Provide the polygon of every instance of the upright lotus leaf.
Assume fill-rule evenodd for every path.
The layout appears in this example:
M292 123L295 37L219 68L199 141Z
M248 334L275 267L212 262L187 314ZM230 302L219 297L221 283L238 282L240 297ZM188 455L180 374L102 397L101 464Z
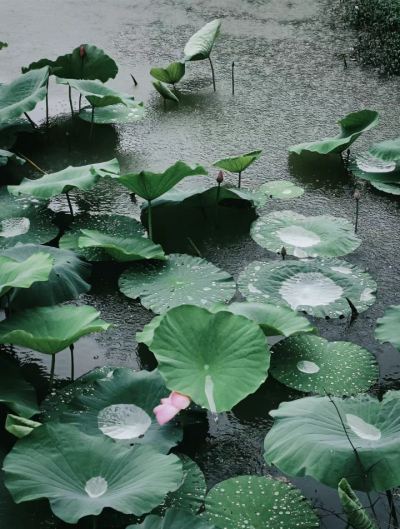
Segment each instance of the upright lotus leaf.
M130 525L125 529L202 529L219 529L214 525L210 525L200 518L186 511L174 508L170 508L165 513L164 519L154 515L147 516L144 522L138 525Z
M184 61L195 61L209 59L215 41L219 35L222 22L221 20L216 19L208 23L190 38L185 47L184 52L185 56Z
M89 122L93 122L97 124L127 124L134 123L147 116L147 111L142 102L132 102L127 106L120 104L97 108L94 113L92 107L88 106L81 109L79 116L83 120Z
M136 446L130 449L120 446L107 436L97 437L85 435L73 426L54 423L49 423L35 429L29 435L19 440L4 461L5 483L16 503L42 498L48 498L54 514L67 523L75 524L83 516L100 514L106 506L126 514L134 514L139 516L149 511L161 502L167 492L177 488L182 478L182 466L177 456L173 455L166 456L149 446Z
M389 306L386 311L383 317L378 319L375 330L375 338L381 343L386 343L388 342L400 352L400 306Z
M34 388L24 380L20 372L18 365L8 359L4 355L0 355L0 402L5 404L16 413L25 418L29 418L41 411L37 405L37 400Z
M161 314L171 308L186 304L190 304L203 307L208 306L213 302L230 300L236 292L236 286L232 276L218 268L204 259L183 254L171 254L166 262L140 264L132 270L128 270L121 275L118 283L121 291L128 297L133 299L140 298L142 305L157 314Z
M18 438L24 437L30 433L35 428L41 426L41 423L28 419L10 414L8 414L7 417L5 427L7 431Z
M25 162L25 160L17 156L16 154L6 150L0 149L0 166L6 165L9 159L10 160L15 164L18 165L23 165Z
M32 71L15 79L9 84L0 85L0 123L5 122L20 117L21 115L34 109L39 102L45 99L47 92L47 84L49 76L49 70L47 66L38 70Z
M288 148L289 152L293 152L299 155L303 151L317 152L321 154L339 154L346 150L353 143L357 140L360 135L376 126L379 122L379 112L367 110L363 110L358 112L349 114L344 119L337 121L341 128L340 134L334 137L328 138L318 141L296 145Z
M287 386L303 392L313 392L323 395L327 393L338 397L349 396L368 391L375 382L379 376L379 366L374 356L365 349L350 342L330 342L320 337L303 335L294 336L276 344L271 350L271 361L270 374L279 381Z
M61 79L57 79L57 84L66 84L75 89L83 96L84 96L93 107L105 107L111 105L121 104L125 106L130 106L130 104L134 103L134 97L132 95L114 90L104 85L103 82L96 80Z
M107 436L127 446L134 444L141 444L155 446L161 453L166 453L182 439L183 435L182 429L177 420L172 421L163 426L158 425L153 409L160 403L160 399L168 397L170 393L166 388L163 378L156 370L152 372L143 371L135 372L131 370L116 369L111 378L95 381L89 394L84 394L73 399L69 406L69 411L61 415L61 422L71 424L87 434L93 436Z
M16 344L46 354L53 355L65 349L82 337L90 333L106 330L115 326L105 322L99 318L100 313L92 307L86 305L79 307L72 305L62 305L64 306L41 307L18 311L5 320L0 322L0 344Z
M221 159L211 164L215 167L239 174L238 187L241 188L241 173L247 168L254 162L259 159L262 154L262 149L257 151L250 152L243 155L234 157Z
M267 376L270 359L269 349L261 329L253 322L243 317L226 312L211 314L208 310L190 305L173 308L165 314L159 326L155 329L151 349L157 358L159 371L164 378L168 389L187 395L197 404L205 407L214 413L231 410L238 403L251 393L255 392Z
M81 229L81 237L79 237L78 242L80 248L99 248L103 249L110 255L113 260L120 262L124 262L153 259L163 260L167 259L161 246L154 244L151 240L140 237L128 237L112 236L96 230L89 230Z
M293 310L304 311L315 317L324 317L337 318L341 316L351 316L352 310L347 300L348 298L359 313L368 309L375 301L376 283L368 273L359 269L354 265L338 259L323 259L306 261L285 261L268 263L257 261L251 263L239 276L238 287L247 300L261 302L266 301L277 304L290 306Z
M21 263L7 256L0 255L0 298L13 288L29 288L35 282L43 282L48 280L53 264L53 259L49 254L43 253L35 253L26 260Z
M348 169L356 176L369 181L374 184L377 183L400 184L400 162L387 162L372 156L370 152L363 152L356 155L355 157L349 165Z
M259 190L269 196L274 198L285 199L289 199L293 198L298 197L304 194L304 189L300 187L296 186L292 183L285 180L278 180L274 181L270 181L260 186Z
M165 100L170 100L176 102L174 103L179 103L179 100L177 96L166 86L161 82L159 81L151 81L151 82L153 86Z
M91 271L91 265L84 262L72 251L60 249L48 246L43 246L31 244L27 244L0 251L0 255L14 259L21 263L27 260L29 257L38 252L48 254L55 261L46 282L34 283L28 288L20 289L14 289L10 297L12 307L16 309L55 305L68 300L78 299L79 295L90 290L90 285L85 281L89 278Z
M345 477L352 488L362 491L384 491L398 486L400 482L400 461L398 457L400 446L400 391L385 393L381 402L375 397L368 395L358 395L350 399L342 399L331 397L337 408L328 397L308 397L280 404L279 409L270 411L270 415L275 419L275 423L265 438L265 458L268 464L273 464L286 474L297 477L311 476L321 483L336 489L341 479ZM357 449L357 455L354 451L353 446ZM348 435L353 445L349 442Z
M185 60L173 62L165 68L152 68L149 74L157 80L165 83L174 85L178 83L182 79L185 74Z
M286 210L273 212L257 219L252 225L250 234L254 241L267 250L278 252L283 245L288 254L301 258L312 257L333 257L346 255L357 249L363 241L354 234L354 224L342 218L337 218L327 215L309 217L293 211Z
M226 529L235 529L243 527L248 527L254 529L276 528L296 529L300 526L306 529L316 528L320 526L318 517L310 505L296 488L283 482L264 476L238 476L224 481L214 486L207 494L205 504L205 511L200 514L203 519L215 523L220 527Z
M16 141L19 132L27 132L32 133L34 130L28 120L24 118L18 119L0 123L0 147L8 149L12 148Z
M21 244L34 243L38 245L49 242L57 236L59 230L53 222L55 218L55 214L47 207L47 203L26 197L17 198L10 196L6 189L2 188L0 191L0 248L10 248Z
M101 177L114 176L119 174L120 167L117 158L106 162L77 167L70 166L56 173L47 174L40 178L35 180L24 178L19 186L8 186L8 190L11 195L18 196L22 194L27 194L42 199L46 199L63 193L67 193L74 189L79 189L83 191L89 190L97 184Z
M99 248L83 248L79 247L79 239L82 234L82 229L91 230L97 230L109 236L114 236L117 234L121 237L125 238L130 236L137 237L142 237L145 231L143 225L134 219L123 215L111 215L106 214L102 215L86 215L80 218L76 218L70 227L70 231L66 231L60 240L59 245L61 249L71 249L80 254L89 261L108 261L113 260L111 256L105 249Z
M344 511L348 518L348 523L355 529L378 529L378 527L374 521L370 518L365 509L355 494L345 478L344 478L339 482L338 489L339 497Z
M115 78L118 72L118 68L114 60L97 47L89 44L82 44L73 50L72 53L60 56L54 61L47 59L42 59L37 62L32 63L26 68L22 68L22 73L46 66L50 66L55 76L61 78L75 79L98 80L105 82L111 78ZM82 59L80 51L83 45L86 53L84 59Z
M400 137L393 140L385 140L381 142L372 144L369 150L372 156L381 160L385 162L396 162L400 160Z

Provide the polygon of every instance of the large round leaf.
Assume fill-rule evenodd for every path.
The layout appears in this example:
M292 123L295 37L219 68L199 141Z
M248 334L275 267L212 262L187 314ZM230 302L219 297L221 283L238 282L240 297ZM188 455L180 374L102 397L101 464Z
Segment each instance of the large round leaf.
M381 343L386 343L388 342L400 352L400 306L389 306L386 311L383 317L378 319L375 330L375 338Z
M31 133L35 131L34 130L28 120L24 118L17 119L0 123L0 146L4 148L8 149L12 148L15 143L17 139L18 133L23 132L27 132Z
M230 410L248 395L256 391L268 374L270 358L269 349L261 329L253 322L243 317L226 312L211 314L208 310L188 305L172 309L165 314L159 326L155 329L151 349L158 361L158 369L164 378L169 389L187 395L197 404L217 413Z
M164 518L160 518L159 516L153 515L148 516L142 524L138 525L130 525L125 529L219 529L215 526L209 524L200 518L186 511L173 508L166 510Z
M166 86L161 82L159 81L151 81L151 82L153 86L164 99L174 101L175 103L179 103L179 100L177 96Z
M192 36L187 43L184 50L185 56L185 61L194 61L207 59L210 55L215 41L219 35L222 22L221 20L216 19L208 23Z
M320 482L335 489L344 476L355 490L384 491L400 485L400 460L398 456L400 448L400 392L391 392L384 395L381 403L377 398L367 395L358 395L350 399L331 397L337 409L328 397L309 397L282 403L277 410L271 410L270 415L275 418L275 424L265 438L265 458L268 464L273 464L287 474L298 477L311 476ZM357 455L354 451L353 446L357 448ZM353 445L349 443L348 435Z
M0 355L0 402L4 403L16 413L25 418L29 418L40 412L37 403L36 393L33 387L22 378L18 365L8 359L4 355Z
M135 103L132 95L114 90L104 85L102 81L93 80L63 79L57 78L57 84L66 84L75 89L88 100L91 105L95 107L108 107L106 106L121 104L129 107L130 105Z
M174 85L180 81L185 74L185 60L173 62L165 68L152 68L149 73L157 80L165 83Z
M237 173L244 171L248 167L254 162L259 159L262 154L262 150L250 152L240 156L225 158L217 161L212 164L215 167L226 170L230 172Z
M385 140L381 142L372 144L369 150L372 156L386 162L394 162L400 160L400 138L396 138L395 140Z
M123 273L119 280L120 290L127 296L133 299L140 298L142 305L156 313L160 314L171 308L186 304L202 306L208 306L213 302L231 300L236 290L236 286L232 277L204 259L183 254L170 254L168 261L157 263L146 263Z
M88 435L97 436L107 436L126 445L141 444L154 446L163 453L168 453L170 449L180 441L183 435L182 430L177 420L171 421L163 426L159 425L153 410L160 403L160 399L168 397L170 393L165 386L163 378L156 370L152 372L143 371L137 372L131 370L115 369L112 377L95 381L89 394L76 397L69 405L69 411L61 416L61 422L72 424Z
M47 281L53 265L53 259L49 254L41 253L37 253L32 255L25 261L21 263L7 256L0 255L0 297L13 288L29 288L35 282L40 282Z
M285 199L289 199L293 198L298 197L304 194L304 189L300 187L296 186L292 183L285 180L268 181L260 187L259 190L269 196L274 198Z
M0 84L0 122L3 122L18 118L23 114L34 109L38 103L46 97L47 89L47 83L49 75L49 67L45 67L28 73L15 79L9 84Z
M26 163L24 159L19 157L14 153L6 150L0 149L0 166L6 165L10 159L14 164L18 165L22 165Z
M358 112L349 114L344 119L337 121L341 128L340 134L334 137L328 138L318 141L296 145L288 148L289 152L293 152L299 154L303 151L317 152L321 154L340 153L347 149L351 144L355 142L362 133L371 129L379 123L379 112L367 110L363 110Z
M147 110L143 105L143 103L132 102L127 106L120 104L97 108L94 112L93 117L93 122L97 124L125 124L134 123L147 116ZM92 122L92 107L88 106L81 109L79 116L83 121Z
M106 506L127 514L141 515L149 511L161 502L167 492L177 488L182 478L182 467L178 458L174 455L165 456L151 446L136 446L131 449L120 446L107 436L97 437L85 435L73 426L54 423L49 423L33 430L28 436L19 440L4 461L5 483L16 503L42 498L48 498L54 514L67 523L75 523L84 516L100 514Z
M283 245L289 254L300 258L321 256L324 257L333 257L345 255L357 249L362 241L354 233L354 225L347 220L326 215L310 217L291 211L277 211L264 216L256 220L251 226L251 236L261 247L274 252L278 252Z
M319 527L319 520L308 502L304 499L299 491L290 485L264 476L237 476L217 484L208 492L205 504L205 510L200 516L210 522L216 523L222 529L232 529L243 528L262 529L271 528L298 529L299 526L308 529Z
M65 349L82 337L90 333L102 331L115 326L105 322L99 318L100 313L92 307L86 305L79 307L72 305L40 307L15 312L8 318L0 322L0 343L7 344L17 344L45 354L53 355Z
M376 283L368 273L359 269L354 265L338 259L326 259L324 260L298 261L285 261L268 263L256 261L252 263L240 274L238 284L240 290L248 301L263 301L267 300L272 303L288 305L295 310L304 311L313 316L337 318L341 316L350 316L353 312L347 300L348 298L359 313L368 309L375 301Z
M48 254L55 261L49 275L48 281L40 283L34 283L27 289L15 289L11 295L11 304L16 309L55 305L68 300L78 299L79 295L90 290L90 286L86 281L90 275L92 266L84 262L73 252L68 250L63 250L48 246L42 246L31 244L26 244L5 250L0 250L0 255L9 257L21 263L27 259L32 255L38 252Z
M368 391L370 387L374 384L379 376L379 366L374 356L366 350L355 344L348 342L330 342L318 336L294 336L276 344L272 349L270 373L275 378L285 385L303 392L312 392L325 395L326 393L340 397L345 395L349 396Z

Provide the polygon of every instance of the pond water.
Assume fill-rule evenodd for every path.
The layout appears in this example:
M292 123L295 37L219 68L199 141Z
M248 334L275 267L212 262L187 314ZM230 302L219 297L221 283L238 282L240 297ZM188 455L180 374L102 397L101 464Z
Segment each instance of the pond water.
M400 246L399 199L357 182L346 173L338 156L288 156L287 146L336 134L335 122L349 113L366 108L380 112L380 125L357 140L354 151L366 150L371 142L399 136L399 80L379 78L374 71L359 68L352 60L345 71L338 54L349 52L355 36L331 16L332 1L321 0L217 0L213 2L181 0L126 0L87 2L72 0L14 0L1 6L0 37L10 45L1 54L0 82L8 82L21 73L19 68L43 57L58 57L84 42L94 44L105 50L119 65L119 75L109 86L132 94L150 110L147 118L131 126L95 126L92 142L88 142L89 124L70 116L66 87L50 83L51 128L48 139L44 133L24 136L18 149L45 171L54 172L70 165L82 165L118 158L123 173L148 169L157 173L179 160L200 163L210 170L209 177L190 177L179 186L184 189L213 184L218 171L211 167L212 162L225 156L263 149L263 156L242 175L242 187L253 189L270 180L285 179L306 189L303 196L290 200L270 199L258 214L287 209L307 215L328 214L354 221L354 188L361 190L359 232L363 244L344 259L368 271L378 283L377 302L351 325L349 319L327 321L309 318L324 339L349 341L364 347L377 357L381 371L379 382L370 390L378 396L388 389L400 389L400 355L391 345L380 345L373 337L375 322L389 304L399 304ZM232 476L247 474L283 476L280 472L267 466L263 457L263 440L273 421L268 412L281 403L304 396L269 377L259 390L215 422L210 414L209 422L187 427L182 450L200 465L210 486ZM281 258L257 245L249 235L250 226L256 217L255 211L221 207L218 230L211 213L175 208L153 212L154 239L168 253L194 253L189 237L207 260L237 277L252 260L271 261ZM136 344L135 336L153 317L139 302L128 299L119 290L116 283L124 266L97 263L93 268L91 291L79 299L79 304L89 304L101 311L103 319L116 324L116 328L80 340L75 347L75 376L80 376L98 365L126 366L135 369L154 369L156 362L146 346ZM161 99L150 84L150 66L163 66L182 57L185 43L196 30L213 18L222 18L222 30L213 52L217 91L213 92L208 62L190 63L179 87L180 106L168 102L166 112ZM123 187L106 178L87 193L71 193L74 212L123 213L140 219L140 204ZM25 377L34 384L42 398L45 394L51 358L16 347L5 348L21 360ZM308 498L340 512L337 492L309 478L291 480ZM2 170L2 184L18 184L23 177L39 176L29 163L20 168L10 164ZM70 370L69 350L56 355L56 388L67 384ZM61 226L68 220L68 203L61 197L50 202ZM99 527L125 528L128 518L115 515ZM346 527L335 516L322 518L326 528ZM43 122L45 104L39 104L30 116L37 122ZM236 92L231 96L231 61L235 61ZM226 181L235 185L237 177L226 175ZM139 84L134 87L130 75L134 75ZM386 519L384 504L379 507Z

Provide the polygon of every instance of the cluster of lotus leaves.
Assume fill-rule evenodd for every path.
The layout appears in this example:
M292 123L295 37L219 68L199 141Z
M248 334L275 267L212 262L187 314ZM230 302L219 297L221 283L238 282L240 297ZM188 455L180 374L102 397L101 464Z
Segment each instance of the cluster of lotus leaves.
M397 155L395 149L380 148L380 144L373 144L369 152L363 152L356 155L349 167L355 176L369 181L372 186L387 193L398 195L400 194L400 160ZM392 160L389 158L388 151L393 158ZM384 145L386 142L382 142Z
M400 306L389 306L386 311L383 317L378 319L375 330L375 338L381 343L386 343L388 342L400 352L400 337L399 333L400 317Z
M260 186L259 190L272 198L287 199L298 197L304 194L304 189L293 184L293 183L283 180L278 180L274 181L270 181Z
M222 22L221 20L215 19L207 24L192 36L187 43L184 50L185 57L184 58L185 61L194 61L207 59L210 55L215 41L219 35Z
M9 408L22 417L29 418L40 412L37 403L36 394L34 388L23 379L18 364L11 360L4 355L0 355L0 402L6 404Z
M0 149L0 166L6 165L10 159L14 164L18 165L22 165L26 162L25 161L24 159L19 157L14 153L6 150Z
M182 78L185 74L185 60L173 62L165 68L152 68L149 73L157 80L161 82L174 85L178 83Z
M40 282L47 281L53 265L53 259L49 254L41 253L35 253L26 260L21 263L16 260L0 254L0 298L13 288L29 288L35 282Z

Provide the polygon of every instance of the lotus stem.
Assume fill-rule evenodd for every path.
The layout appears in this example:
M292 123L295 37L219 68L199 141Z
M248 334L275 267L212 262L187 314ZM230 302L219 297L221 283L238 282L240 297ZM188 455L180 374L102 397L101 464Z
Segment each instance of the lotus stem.
M238 188L241 188L241 171L239 171L239 177L238 184Z
M93 129L94 117L95 108L93 104L92 108L91 121L91 126L90 131L89 140L91 140L92 136Z
M152 226L151 207L151 200L149 200L148 203L148 231L149 239L152 240L153 240L152 230Z
M220 187L220 183L218 183L217 195L216 208L216 223L218 229L219 219L219 203Z
M195 245L192 240L188 237L188 239L190 243L199 257L202 258L201 252L199 250Z
M49 386L49 390L50 392L53 388L54 377L55 367L55 354L53 354L52 357L51 369Z
M68 152L72 151L71 150L71 146L70 135L68 131L66 134L66 135L68 146Z
M387 490L386 493L388 500L390 511L389 526L391 525L391 521L393 517L393 519L395 528L399 528L397 514L391 490Z
M30 123L32 127L32 128L36 129L37 127L37 125L35 123L26 112L24 114Z
M69 88L69 99L71 111L72 117L74 117L74 112L72 100L72 89L70 85Z
M28 158L19 152L18 151L19 156L20 156L30 163L32 165L38 170L45 175L49 173L47 173L44 171Z
M74 379L74 344L72 344L69 346L71 353L71 380L73 383Z
M67 190L66 195L67 200L71 215L73 217L74 215L72 206L69 195L69 193Z
M212 72L213 85L214 91L215 93L216 89L215 78L215 74L213 64L211 60L211 59L210 55L208 58L209 60Z
M81 111L81 104L82 94L80 94L79 99L79 114Z
M46 101L46 127L48 130L49 126L49 101L48 96L49 84L49 80L48 78L47 84Z
M97 525L97 519L95 515L93 518L93 529L96 529Z
M135 78L132 74L130 74L133 81L136 87L138 84Z
M235 85L234 68L235 64L233 60L232 65L232 95L236 94L235 93Z

